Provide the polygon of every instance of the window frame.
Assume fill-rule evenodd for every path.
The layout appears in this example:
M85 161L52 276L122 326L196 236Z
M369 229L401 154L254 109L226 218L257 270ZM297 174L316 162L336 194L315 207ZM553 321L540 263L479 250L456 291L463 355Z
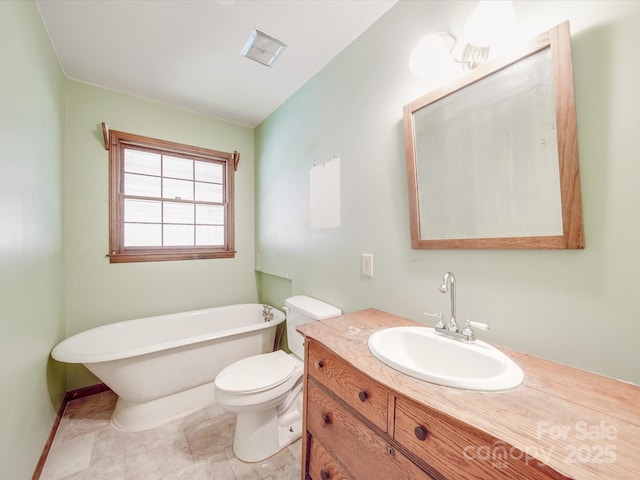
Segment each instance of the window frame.
M166 261L224 258L235 258L234 190L234 173L237 169L240 154L236 151L230 153L172 142L128 133L110 130L108 134L109 164L109 252L108 256L111 263ZM124 152L127 147L154 153L179 156L199 161L212 161L223 164L224 244L219 246L124 246L124 173Z

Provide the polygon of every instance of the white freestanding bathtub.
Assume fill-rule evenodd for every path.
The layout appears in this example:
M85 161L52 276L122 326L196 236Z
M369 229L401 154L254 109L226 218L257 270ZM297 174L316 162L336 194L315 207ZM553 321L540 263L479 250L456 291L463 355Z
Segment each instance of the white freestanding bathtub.
M154 427L204 408L214 402L214 380L222 369L241 358L272 351L276 324L284 322L285 316L280 310L259 304L240 304L130 320L105 325L76 334L60 342L52 351L52 357L61 362L83 364L119 396L111 421L115 427L127 431L137 431Z

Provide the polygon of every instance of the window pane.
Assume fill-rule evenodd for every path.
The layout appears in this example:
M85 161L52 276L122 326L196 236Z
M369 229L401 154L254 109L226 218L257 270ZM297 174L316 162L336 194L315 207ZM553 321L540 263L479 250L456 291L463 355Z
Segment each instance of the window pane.
M224 225L224 207L216 205L206 205L196 204L196 224L205 224Z
M197 225L196 228L196 245L203 246L224 246L224 226L205 226Z
M164 202L163 221L165 223L169 223L194 224L194 204L188 203L182 203Z
M125 195L131 195L153 197L160 197L160 177L152 177L144 175L131 174L127 173L124 178L125 185L124 187Z
M221 164L207 162L195 161L195 179L200 181L218 183L222 183L223 173L223 168Z
M193 160L169 156L163 156L163 176L168 177L172 177L191 180L193 179Z
M163 197L171 199L193 200L193 182L189 181L169 179L163 178Z
M164 237L164 246L194 246L194 229L193 225L163 225Z
M161 158L160 154L138 151L139 150L124 149L124 168L126 172L140 173L144 174L160 176L161 174L161 164L160 160Z
M159 223L161 222L161 202L157 201L136 200L132 199L125 199L124 204L125 213L124 214L124 218L125 222L136 222Z
M197 182L195 184L195 195L196 201L211 202L223 202L222 186L218 184L203 183Z
M140 224L124 223L124 242L126 247L139 246L161 246L161 224Z

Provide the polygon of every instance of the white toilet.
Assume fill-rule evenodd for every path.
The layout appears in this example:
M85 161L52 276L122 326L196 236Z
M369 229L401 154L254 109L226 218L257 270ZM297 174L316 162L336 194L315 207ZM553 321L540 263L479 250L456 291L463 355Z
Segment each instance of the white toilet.
M280 350L239 360L223 369L215 379L215 399L222 408L237 414L237 420L233 448L236 457L245 462L258 462L270 457L300 437L302 426L302 386L304 349L303 338L295 329L297 325L308 322L337 316L342 313L340 309L323 302L304 295L290 297L285 301L286 323L289 349L294 353L288 354Z

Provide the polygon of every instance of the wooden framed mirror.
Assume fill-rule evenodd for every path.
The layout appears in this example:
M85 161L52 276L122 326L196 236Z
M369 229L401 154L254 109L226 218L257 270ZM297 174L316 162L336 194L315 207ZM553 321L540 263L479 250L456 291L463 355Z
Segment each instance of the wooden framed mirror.
M565 22L534 38L511 56L483 64L449 86L436 90L404 106L404 121L412 249L582 249L584 245L573 78L569 24Z

